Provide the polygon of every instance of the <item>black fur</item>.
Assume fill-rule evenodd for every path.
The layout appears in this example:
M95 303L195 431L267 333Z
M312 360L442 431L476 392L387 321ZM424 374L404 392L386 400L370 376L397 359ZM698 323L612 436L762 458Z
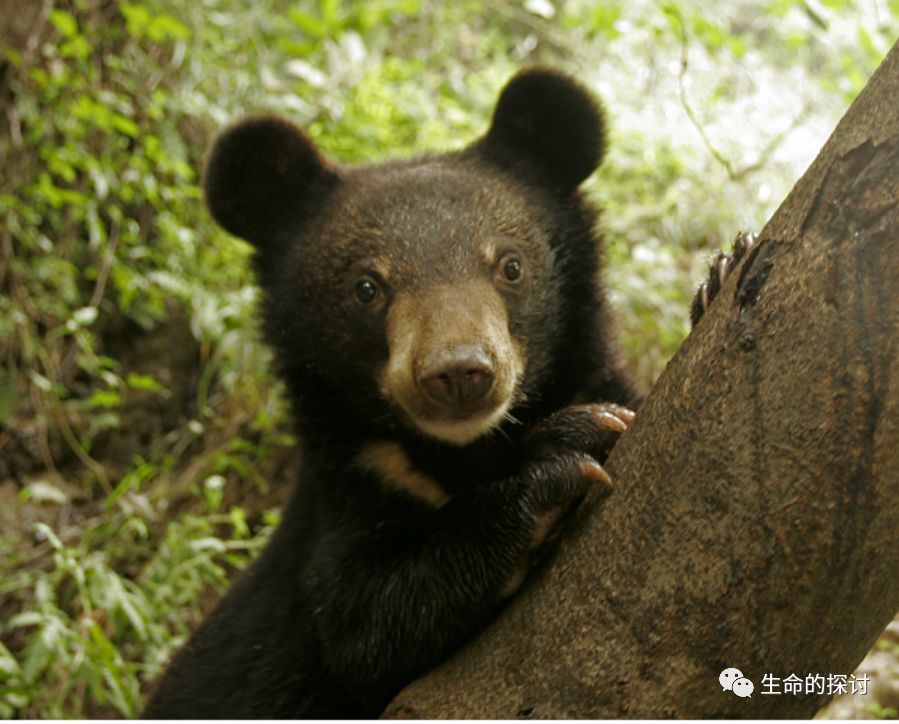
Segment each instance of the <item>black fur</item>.
M556 188L563 193L569 193L595 170L605 153L605 125L601 108L580 85L564 75L543 69L522 71L502 92L493 119L491 128L479 149L505 166L518 168L538 179L543 188Z
M598 285L599 249L594 212L575 189L602 157L603 135L600 108L578 84L552 71L530 70L515 77L504 90L486 137L461 152L348 169L327 163L299 129L274 117L253 118L224 132L213 150L205 180L211 214L227 229L254 243L266 334L288 386L302 443L303 468L280 525L259 559L238 580L170 666L144 713L153 718L377 716L400 688L444 658L486 624L501 605L507 585L533 550L539 521L579 501L604 475L599 467L630 415L614 405L573 405L592 402L636 406L639 397L616 361L604 296ZM392 307L404 295L425 294L434 289L463 290L473 280L503 301L509 333L524 361L508 420L466 444L451 444L423 433L409 413L384 395L381 373L393 353L387 332ZM353 463L373 440L396 446L416 474L437 482L450 500L438 508ZM492 243L499 251L513 247L526 272L523 281L501 282L483 257ZM363 308L353 293L361 279L372 278L382 295Z
M289 228L290 223L306 210L296 204L311 205L336 184L336 174L301 130L289 121L273 116L260 116L245 120L221 134L208 160L205 176L205 189L207 202L216 220L230 233L256 243Z

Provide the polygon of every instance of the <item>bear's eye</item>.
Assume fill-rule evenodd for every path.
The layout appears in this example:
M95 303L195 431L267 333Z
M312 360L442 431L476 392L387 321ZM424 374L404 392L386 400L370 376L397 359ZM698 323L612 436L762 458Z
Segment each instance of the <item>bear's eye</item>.
M503 256L498 265L499 276L506 282L515 283L519 282L523 276L523 265L519 256L514 253L510 253Z
M377 284L369 278L363 278L358 281L354 288L354 293L357 300L361 303L367 305L372 304L379 299L381 293Z

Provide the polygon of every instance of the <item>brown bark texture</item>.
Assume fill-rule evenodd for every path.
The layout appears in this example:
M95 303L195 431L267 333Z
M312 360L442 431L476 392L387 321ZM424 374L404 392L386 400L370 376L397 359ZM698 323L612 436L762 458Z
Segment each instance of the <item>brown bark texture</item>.
M400 693L384 715L403 718L810 717L828 700L826 694L763 695L762 676L850 674L899 607L899 136L899 48L897 44L840 123L820 154L761 233L759 243L729 278L718 298L667 368L607 464L616 488L606 503L585 509L551 562L537 574L491 627L447 662ZM736 667L756 685L749 699L722 690L717 677L726 667Z

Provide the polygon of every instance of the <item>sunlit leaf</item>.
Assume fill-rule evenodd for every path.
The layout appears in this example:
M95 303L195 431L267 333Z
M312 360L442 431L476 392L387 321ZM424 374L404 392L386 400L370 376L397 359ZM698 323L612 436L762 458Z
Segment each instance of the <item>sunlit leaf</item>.
M113 408L119 406L121 402L120 394L112 390L97 390L89 397L88 401L92 408Z
M78 30L78 25L74 16L70 13L62 9L54 8L49 15L49 19L58 32L64 36L69 38L77 34Z

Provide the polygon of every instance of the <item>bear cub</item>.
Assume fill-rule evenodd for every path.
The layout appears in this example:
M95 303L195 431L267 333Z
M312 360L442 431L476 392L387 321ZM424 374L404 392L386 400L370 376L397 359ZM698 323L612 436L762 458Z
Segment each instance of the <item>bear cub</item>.
M325 159L302 129L274 116L251 117L222 132L206 164L205 189L209 209L220 226L255 246L254 267L262 294L263 328L290 396L301 446L302 468L279 527L257 561L242 575L170 665L144 713L149 718L219 718L376 717L403 686L441 661L486 624L521 584L535 556L570 510L592 489L601 494L610 484L602 465L640 398L617 361L605 297L598 282L600 253L595 213L577 188L599 165L605 148L602 110L583 87L560 73L540 68L522 71L503 88L486 135L456 152L349 168Z

